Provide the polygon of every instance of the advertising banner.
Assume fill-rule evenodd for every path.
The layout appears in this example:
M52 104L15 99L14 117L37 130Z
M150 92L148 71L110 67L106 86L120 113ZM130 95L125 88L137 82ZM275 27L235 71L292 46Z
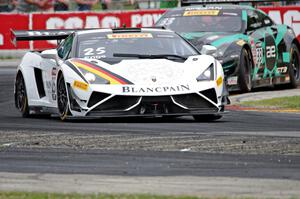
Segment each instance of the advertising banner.
M11 41L11 29L16 30L25 30L29 29L29 15L27 14L2 14L1 12L0 17L0 24L1 22L0 29L0 50L6 50L15 49L15 48ZM29 42L18 42L18 47L22 49L28 49L29 47Z
M260 9L264 11L266 13L273 19L275 23L280 24L285 24L291 27L294 31L297 36L299 41L300 41L300 6L284 6L282 7L260 7Z
M107 12L87 12L43 13L36 13L24 14L14 13L0 14L0 19L1 23L0 30L0 50L7 50L16 49L16 47L11 43L10 38L11 36L10 31L11 29L18 30L24 30L29 29L34 30L57 29L72 29L95 28L109 28L126 26L127 27L151 27L166 10L161 9L156 9L154 10L119 11ZM265 12L277 23L282 24L286 24L293 28L300 42L300 6L285 6L283 7L259 7ZM31 42L18 42L17 49L42 49L51 48L56 45L56 41L33 41Z

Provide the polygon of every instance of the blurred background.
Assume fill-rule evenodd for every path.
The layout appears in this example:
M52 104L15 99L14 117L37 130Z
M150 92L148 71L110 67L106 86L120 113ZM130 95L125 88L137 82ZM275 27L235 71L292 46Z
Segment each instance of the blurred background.
M66 11L90 11L113 10L123 10L146 9L157 9L172 8L180 6L180 2L177 0L0 0L0 12L51 12L55 11L59 12ZM271 6L294 5L300 5L300 0L289 2L290 1L279 2L257 3L258 6L264 6L262 5Z

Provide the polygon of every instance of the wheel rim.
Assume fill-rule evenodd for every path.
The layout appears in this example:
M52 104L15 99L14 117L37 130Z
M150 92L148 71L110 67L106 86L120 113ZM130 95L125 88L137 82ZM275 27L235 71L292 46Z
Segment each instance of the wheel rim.
M295 79L298 80L300 76L299 72L300 74L299 66L300 68L299 64L299 60L298 53L295 51L293 51L293 53L292 58L293 56L292 65L292 71L293 69Z
M67 110L68 106L67 108L68 102L67 93L63 77L61 76L58 82L57 95L59 97L57 97L59 113L60 113L62 117L63 116L66 114Z
M25 86L24 81L21 75L19 75L16 83L16 96L17 108L22 112L24 112L26 108L26 104L27 102Z

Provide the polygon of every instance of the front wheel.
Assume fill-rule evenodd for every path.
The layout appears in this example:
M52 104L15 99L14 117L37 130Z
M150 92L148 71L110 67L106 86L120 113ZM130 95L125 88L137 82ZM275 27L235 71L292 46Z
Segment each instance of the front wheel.
M26 89L25 82L23 76L21 72L19 72L16 78L15 87L15 105L17 109L21 112L23 118L24 117L29 117L29 110L27 94Z
M62 74L60 74L58 78L57 85L57 102L59 114L62 121L66 120L67 117L70 113L69 108L69 104L67 91L65 82L64 78Z
M194 120L202 122L203 121L214 121L222 118L222 115L216 114L210 114L208 115L193 115Z
M240 90L243 92L250 92L252 88L252 80L251 76L252 66L252 62L250 58L250 54L248 52L244 47L241 52L239 64L238 78L238 82Z
M300 79L300 55L299 50L295 44L292 44L291 49L291 53L290 55L291 57L289 71L289 75L290 81L289 86L292 88L296 88L297 86L297 84Z

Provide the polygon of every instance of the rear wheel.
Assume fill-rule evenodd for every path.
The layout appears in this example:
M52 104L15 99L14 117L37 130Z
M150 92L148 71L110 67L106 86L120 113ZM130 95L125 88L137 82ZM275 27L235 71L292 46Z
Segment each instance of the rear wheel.
M244 47L241 52L239 64L238 79L238 83L241 91L243 92L247 92L251 91L252 87L252 80L251 76L252 64L250 57L250 55L246 49Z
M289 70L289 74L290 82L289 84L291 88L296 88L297 86L297 84L300 79L300 55L299 50L295 44L292 44L291 49L291 60Z
M58 78L57 85L57 102L60 118L62 121L66 120L67 116L70 114L69 107L69 103L67 93L67 91L64 78L62 74L60 74Z
M21 72L19 72L16 78L15 87L15 103L16 107L21 113L23 117L29 117L29 111L28 100L26 90L25 82L23 76Z
M209 114L207 115L193 115L193 118L197 121L201 121L199 122L204 121L214 121L222 118L222 115L214 114Z

